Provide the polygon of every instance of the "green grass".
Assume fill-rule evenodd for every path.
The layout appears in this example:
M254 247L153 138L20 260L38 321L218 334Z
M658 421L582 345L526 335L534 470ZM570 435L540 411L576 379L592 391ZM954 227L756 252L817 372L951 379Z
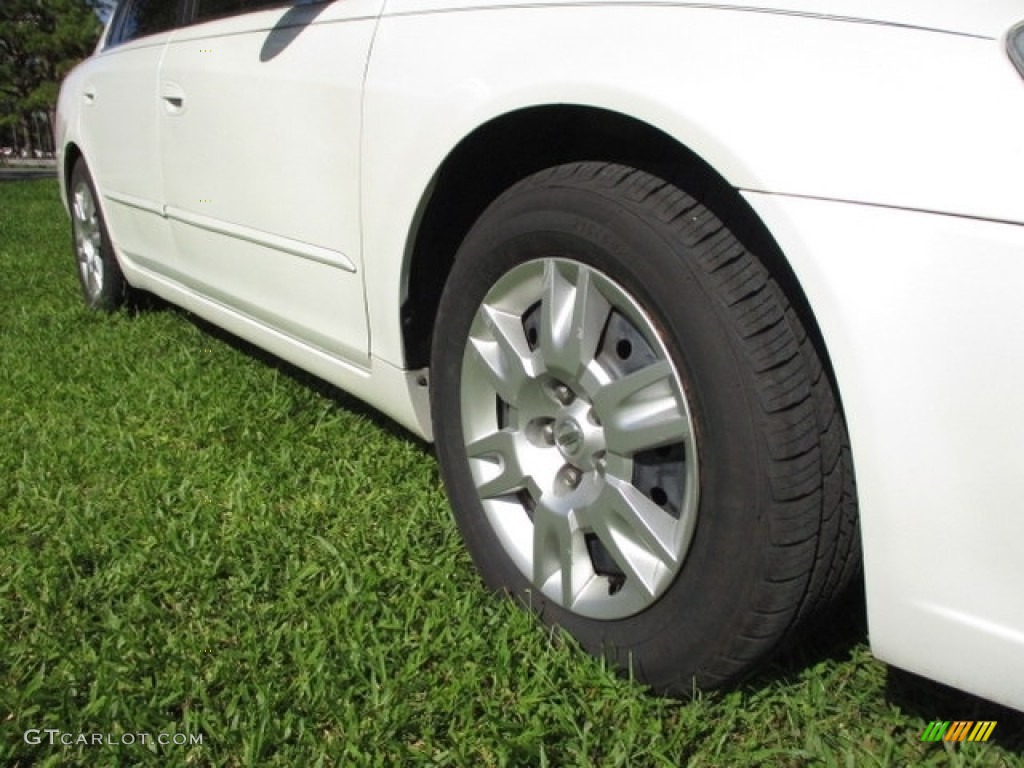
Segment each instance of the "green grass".
M429 448L352 400L174 309L161 306L103 317L83 309L54 182L0 184L0 765L186 765L745 766L1024 766L1024 716L889 669L871 657L855 606L739 690L681 702L656 698L587 657L561 635L544 630L514 605L485 593L458 541ZM198 733L201 746L26 744L25 730L52 728L77 734ZM998 720L991 743L956 746L921 744L919 735L934 718Z

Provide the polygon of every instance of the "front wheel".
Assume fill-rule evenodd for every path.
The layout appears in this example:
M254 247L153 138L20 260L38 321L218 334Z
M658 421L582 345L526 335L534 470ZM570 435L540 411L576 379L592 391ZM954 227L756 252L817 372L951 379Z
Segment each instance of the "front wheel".
M520 182L494 202L474 225L460 249L442 298L432 349L432 410L438 456L457 524L487 585L518 597L550 624L564 627L586 648L662 691L680 693L730 682L750 671L806 612L848 581L854 546L849 524L855 514L845 436L830 388L808 338L766 269L710 211L680 190L643 172L617 165L586 163L553 168Z

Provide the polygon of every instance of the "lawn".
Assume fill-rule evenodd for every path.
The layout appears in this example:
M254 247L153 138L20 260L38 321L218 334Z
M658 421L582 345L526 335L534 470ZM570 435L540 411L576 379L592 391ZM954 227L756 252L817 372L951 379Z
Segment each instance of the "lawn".
M68 227L52 180L0 183L0 764L14 766L98 765L293 766L431 765L490 766L1001 766L1024 765L1024 716L888 668L870 655L857 599L740 689L681 701L659 699L583 654L567 638L539 627L525 612L483 590L457 537L429 447L351 399L178 310L161 305L104 316L83 309L68 243ZM998 721L990 742L958 745L922 743L919 737L932 719Z

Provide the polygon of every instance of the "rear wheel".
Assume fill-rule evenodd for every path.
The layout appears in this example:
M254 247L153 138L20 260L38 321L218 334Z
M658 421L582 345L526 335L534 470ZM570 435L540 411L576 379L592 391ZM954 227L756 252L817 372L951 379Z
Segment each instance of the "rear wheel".
M128 294L128 286L114 254L107 228L92 179L84 160L79 158L74 165L70 179L69 200L72 229L72 243L78 267L78 275L85 302L90 308L100 310L113 310L124 304Z
M661 690L680 693L730 682L749 671L796 623L849 580L855 513L845 435L828 380L801 324L765 268L728 228L692 197L653 176L622 166L586 162L544 171L511 188L485 211L461 246L445 290L434 335L432 405L438 456L457 522L486 584L520 597L548 623L566 628L582 645Z

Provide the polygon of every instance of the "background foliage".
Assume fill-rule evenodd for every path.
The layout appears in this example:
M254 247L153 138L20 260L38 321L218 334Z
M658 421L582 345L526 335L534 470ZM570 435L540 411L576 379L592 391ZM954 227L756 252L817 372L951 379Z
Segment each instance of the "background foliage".
M0 5L0 143L7 143L13 136L17 145L32 150L39 140L38 132L33 130L32 114L45 116L45 122L51 123L61 78L79 61L93 51L102 29L97 13L108 14L114 0L4 0Z

